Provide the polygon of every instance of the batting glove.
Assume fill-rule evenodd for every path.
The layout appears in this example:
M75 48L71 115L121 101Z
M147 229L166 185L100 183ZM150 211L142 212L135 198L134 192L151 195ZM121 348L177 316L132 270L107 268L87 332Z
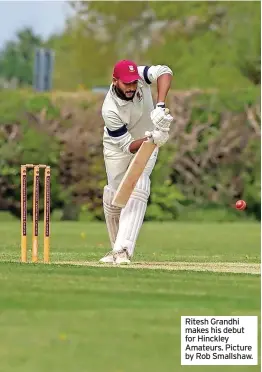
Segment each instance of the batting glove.
M155 128L164 131L168 131L173 120L173 118L169 113L169 109L165 108L165 106L163 105L157 105L155 109L151 112L150 116Z
M169 139L169 135L168 131L154 130L155 131L149 132L150 131L145 132L145 136L149 138L149 139L153 141L153 143L159 147L163 146L168 140Z

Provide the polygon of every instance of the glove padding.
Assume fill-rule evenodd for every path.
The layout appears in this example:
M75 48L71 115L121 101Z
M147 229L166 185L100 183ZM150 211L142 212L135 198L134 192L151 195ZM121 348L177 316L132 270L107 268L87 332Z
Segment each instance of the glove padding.
M154 144L160 147L166 143L168 141L169 137L169 132L167 131L155 130L151 132L148 132L150 131L145 132L145 136L152 140Z
M158 129L162 131L168 131L173 120L173 117L169 114L169 110L166 108L161 107L157 106L151 113L150 116L153 123L156 129Z

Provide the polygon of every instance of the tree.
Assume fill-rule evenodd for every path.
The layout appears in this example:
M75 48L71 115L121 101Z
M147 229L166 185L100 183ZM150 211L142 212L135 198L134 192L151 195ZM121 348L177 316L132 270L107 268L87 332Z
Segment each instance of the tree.
M260 83L260 2L232 2L214 1L205 2L193 1L187 2L151 1L147 2L99 1L74 1L70 3L76 12L69 20L65 31L56 44L56 65L57 87L71 89L81 85L88 87L99 84L108 84L111 78L112 66L117 60L127 58L133 59L140 64L168 64L175 73L175 87L181 89L194 87L236 89Z
M61 88L75 88L80 85L90 88L94 85L107 85L111 78L112 67L116 60L124 58L133 58L138 59L140 54L141 45L147 37L147 30L146 23L150 23L150 16L147 3L141 2L127 2L123 3L119 2L77 2L71 3L75 10L75 15L68 20L66 28L60 39L56 41L56 65L54 74L55 86ZM71 63L64 64L65 57ZM67 73L61 74L66 69Z
M8 41L5 45L3 49L0 53L0 76L10 81L13 78L17 78L20 85L32 85L33 73L33 66L34 52L35 48L42 45L42 41L40 36L34 34L32 29L27 27L20 30L16 33L16 39L13 41Z

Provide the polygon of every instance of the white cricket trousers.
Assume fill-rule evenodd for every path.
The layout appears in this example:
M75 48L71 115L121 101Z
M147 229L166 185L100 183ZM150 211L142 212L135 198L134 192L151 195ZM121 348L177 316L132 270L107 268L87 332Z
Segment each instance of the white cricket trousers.
M126 248L131 258L133 256L136 243L144 218L150 193L150 177L156 162L158 154L158 148L153 152L129 200L124 208L115 207L111 204L115 193L134 155L130 154L120 153L105 149L104 152L104 158L107 177L107 184L104 189L103 200L104 213L111 245L114 251L118 251Z

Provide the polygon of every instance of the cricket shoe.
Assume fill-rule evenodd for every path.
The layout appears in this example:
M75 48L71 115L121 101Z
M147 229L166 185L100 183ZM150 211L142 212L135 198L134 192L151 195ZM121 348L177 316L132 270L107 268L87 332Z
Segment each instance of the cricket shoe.
M114 253L113 251L109 251L104 257L99 260L100 263L110 263L110 264L114 263Z
M126 249L122 249L122 250L114 252L114 261L113 263L117 265L124 265L130 264L131 261L130 260L131 257L129 255L127 250Z

